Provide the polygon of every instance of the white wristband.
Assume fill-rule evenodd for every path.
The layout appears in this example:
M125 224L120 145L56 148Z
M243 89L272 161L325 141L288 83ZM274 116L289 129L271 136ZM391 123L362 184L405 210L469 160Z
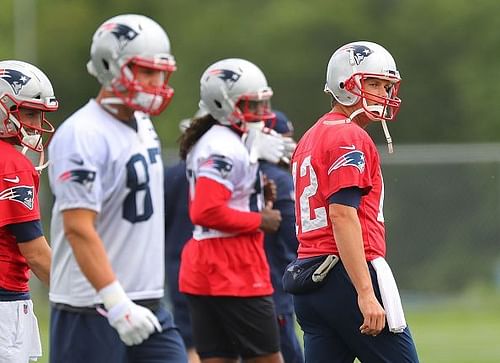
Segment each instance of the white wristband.
M127 299L128 301L128 298L123 288L117 279L115 281L101 289L98 293L103 301L105 308L109 311L112 307L121 302Z

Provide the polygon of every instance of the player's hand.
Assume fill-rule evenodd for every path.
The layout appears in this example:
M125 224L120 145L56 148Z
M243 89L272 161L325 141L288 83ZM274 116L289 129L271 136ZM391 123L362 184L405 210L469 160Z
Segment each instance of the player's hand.
M272 209L271 205L267 205L260 213L262 218L260 227L264 232L268 233L272 233L277 231L280 225L282 219L281 214L279 210Z
M128 298L118 281L116 281L100 290L99 294L103 300L107 312L100 312L107 317L108 321L112 327L116 329L122 341L128 346L140 344L150 336L155 330L161 333L162 329L156 316L148 309L136 304Z
M128 301L123 301L107 311L107 317L111 326L117 330L122 341L128 346L140 344L145 340L156 330L160 333L162 329L159 322L155 315L150 310L135 303L128 299Z
M269 161L269 162L277 164L285 155L285 139L273 130L250 128L244 138L244 142L249 152L251 163L255 163L260 159Z
M359 307L364 319L363 323L360 327L360 332L365 335L376 336L382 331L385 326L386 317L384 309L378 301L373 293L369 294L363 295L358 295L358 303Z
M264 195L265 205L270 207L271 208L272 208L275 201L276 201L277 195L277 188L275 183L273 180L269 179L265 176L264 177L264 185L263 189L264 191Z

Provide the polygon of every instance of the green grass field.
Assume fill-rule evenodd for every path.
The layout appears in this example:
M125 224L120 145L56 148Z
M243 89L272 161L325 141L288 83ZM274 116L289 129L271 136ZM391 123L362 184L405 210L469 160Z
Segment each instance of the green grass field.
M421 363L500 363L500 292L493 293L487 289L475 289L457 297L433 298L405 299L405 311L416 343ZM35 310L39 319L44 355L39 362L44 363L48 362L48 326L49 310L47 301L42 292L34 296Z

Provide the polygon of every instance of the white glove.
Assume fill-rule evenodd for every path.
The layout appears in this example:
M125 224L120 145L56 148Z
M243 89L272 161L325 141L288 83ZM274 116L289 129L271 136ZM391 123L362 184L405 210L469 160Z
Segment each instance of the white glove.
M259 159L263 159L273 163L278 163L285 155L285 138L273 130L267 129L249 128L249 129L244 138L244 142L249 152L251 163L256 163Z
M99 294L103 301L107 312L97 309L100 313L106 316L111 326L116 329L119 334L121 340L128 346L140 344L150 336L156 330L161 333L162 329L156 316L148 309L136 304L128 298L122 287L118 281L114 282L100 290Z
M296 141L293 138L289 137L283 137L285 149L284 150L284 154L281 160L287 164L290 164L290 161L293 154L297 145Z

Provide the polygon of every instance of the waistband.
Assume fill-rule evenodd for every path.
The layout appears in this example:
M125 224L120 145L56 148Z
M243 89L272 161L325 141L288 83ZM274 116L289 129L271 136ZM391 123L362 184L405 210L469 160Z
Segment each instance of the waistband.
M98 304L91 306L82 306L84 307L77 306L73 306L68 304L60 303L51 303L51 306L56 309L74 313L87 314L99 315L96 309L98 307L104 309L104 304ZM134 300L133 302L139 305L147 308L152 311L157 311L161 306L161 299L145 299L143 300Z

